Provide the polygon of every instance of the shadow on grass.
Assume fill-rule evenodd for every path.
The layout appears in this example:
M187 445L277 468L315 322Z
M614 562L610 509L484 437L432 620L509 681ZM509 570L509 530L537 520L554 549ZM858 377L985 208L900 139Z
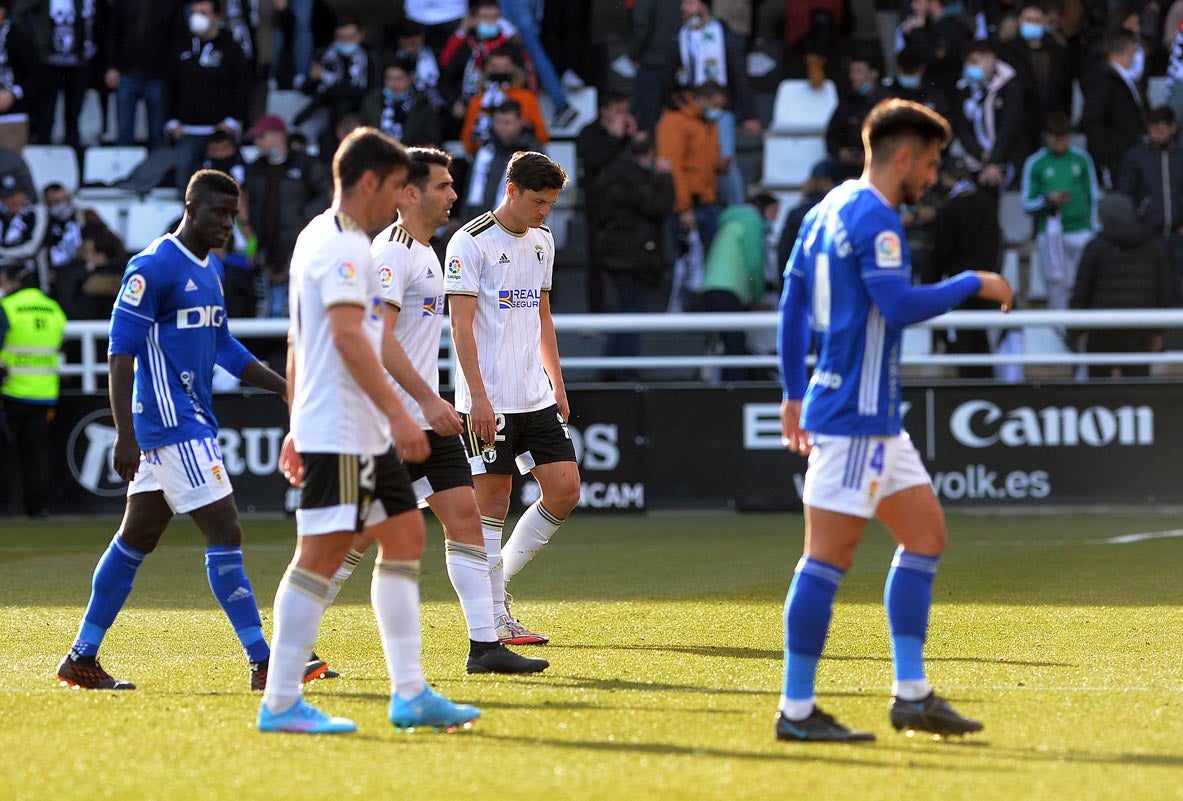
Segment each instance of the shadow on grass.
M1060 762L1131 766L1179 768L1183 766L1183 755L1160 754L1103 753L1074 750L1004 747L990 746L989 753L990 758L1001 758L1027 762ZM919 750L931 750L949 744L963 744L956 740L931 743L921 742L916 745ZM971 740L964 740L964 745L979 744Z

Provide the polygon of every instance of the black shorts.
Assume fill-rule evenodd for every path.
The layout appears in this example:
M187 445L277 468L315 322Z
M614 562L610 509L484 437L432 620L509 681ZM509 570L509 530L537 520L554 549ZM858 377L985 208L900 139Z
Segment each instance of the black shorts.
M567 425L559 412L559 407L555 404L542 410L522 413L496 414L497 435L495 447L487 449L471 429L469 415L461 413L464 430L464 443L472 474L512 475L515 471L526 474L539 465L568 461L575 462L576 456Z
M404 512L417 509L417 503L406 469L393 448L380 455L317 453L301 453L305 472L296 517L298 534L303 536L344 532L360 532L364 528Z
M425 431L432 452L424 463L404 463L412 484L412 488L418 501L422 503L432 494L459 487L473 487L473 479L466 452L461 437L457 435L441 436L432 431Z

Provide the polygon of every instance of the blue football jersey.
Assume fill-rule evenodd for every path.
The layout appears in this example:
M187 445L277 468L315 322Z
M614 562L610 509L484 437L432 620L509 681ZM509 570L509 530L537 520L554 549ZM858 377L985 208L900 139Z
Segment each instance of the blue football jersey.
M901 430L900 349L903 329L890 327L868 293L868 283L888 279L910 281L910 257L899 214L869 182L851 180L834 189L806 217L785 273L804 281L810 304L810 326L819 355L802 403L802 429L823 434L854 436L898 434Z
M110 353L133 355L136 359L135 379L132 403L135 433L141 449L147 450L191 439L216 436L218 425L212 409L212 376L219 349L229 337L222 284L223 266L214 253L199 261L173 234L164 235L130 260L124 275L112 316Z

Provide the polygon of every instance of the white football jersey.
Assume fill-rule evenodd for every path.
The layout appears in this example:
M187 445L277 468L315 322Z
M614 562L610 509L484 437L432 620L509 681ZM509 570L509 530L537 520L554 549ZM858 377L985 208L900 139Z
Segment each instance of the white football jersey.
M506 230L489 211L463 226L449 241L445 258L444 288L447 295L473 295L477 300L474 330L479 368L491 406L498 413L521 413L545 408L556 403L552 387L541 362L541 326L539 309L542 293L551 291L555 243L548 227L532 228L519 235ZM458 366L456 378L456 409L467 414L471 409L471 393L462 367Z
M298 236L291 262L289 294L296 376L295 394L291 412L291 431L296 449L302 453L334 453L372 455L384 453L390 446L389 422L350 375L333 342L327 312L333 306L347 304L364 308L363 328L367 339L379 359L384 322L378 274L372 265L368 237L349 216L331 208L313 219Z
M414 239L409 232L396 223L383 230L372 242L371 253L379 281L379 290L384 301L399 310L393 334L416 371L434 392L439 392L439 350L444 306L443 273L433 248ZM391 382L405 408L425 431L431 428L417 402L391 377Z

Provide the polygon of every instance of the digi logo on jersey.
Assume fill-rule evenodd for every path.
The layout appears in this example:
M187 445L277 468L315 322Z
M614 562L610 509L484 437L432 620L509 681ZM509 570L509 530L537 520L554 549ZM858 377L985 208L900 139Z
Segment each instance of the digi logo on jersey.
M177 310L177 329L188 329L208 327L220 327L225 321L225 309L220 306L199 306Z
M444 299L442 295L434 296L424 297L422 303L422 317L431 317L442 313L443 309Z
M540 291L536 289L509 289L498 291L498 297L499 309L505 310L517 308L538 308L540 304Z

